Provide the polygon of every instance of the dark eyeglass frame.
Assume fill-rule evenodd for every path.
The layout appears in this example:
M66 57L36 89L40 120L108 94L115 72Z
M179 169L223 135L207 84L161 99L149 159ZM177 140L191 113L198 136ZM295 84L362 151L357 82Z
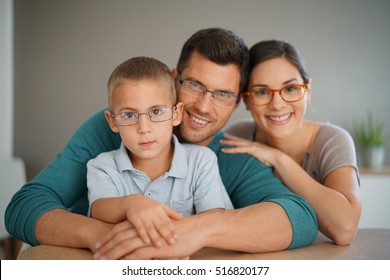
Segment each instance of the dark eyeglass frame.
M180 77L180 74L178 74L178 80L180 85L182 86L186 83L189 83L193 85L196 85L197 88L202 89L204 89L198 94L193 94L187 91L183 90L183 92L191 96L199 98L201 93L204 95L204 94L208 92L211 93L212 99L215 104L219 106L228 107L234 107L240 101L240 97L236 97L235 95L231 93L218 90L214 91L208 90L207 87L197 82L190 80L185 80L187 79L182 80ZM231 105L227 105L219 103L218 104L218 100L215 99L215 94L218 93L222 93L231 97L235 100Z
M253 104L257 106L261 106L270 104L272 101L276 92L278 92L283 101L288 103L292 103L297 102L303 99L306 94L308 85L306 81L305 83L301 84L292 84L286 85L286 86L279 89L274 89L263 87L255 87L248 91L244 93L244 96L249 99L249 101ZM303 88L303 93L297 100L289 101L291 100L286 100L283 96L282 91L290 87L299 87ZM269 102L265 103L261 103L255 102L252 92L253 93L260 88L269 91L273 94Z
M112 111L111 114L111 118L115 120L115 124L118 126L130 126L137 125L139 122L141 114L142 115L147 115L147 118L152 122L158 123L160 122L164 122L172 119L174 111L176 111L177 107L175 106L171 108L167 107L158 107L153 109L148 112L141 113L131 112L124 112L116 114L115 115ZM153 116L151 116L152 112L157 109L163 109L167 111L170 110L171 112L171 116L168 118L163 120L159 120L157 121L152 119ZM133 124L120 124L119 125L118 120L124 120L123 115L127 113L131 113L137 116L137 121Z

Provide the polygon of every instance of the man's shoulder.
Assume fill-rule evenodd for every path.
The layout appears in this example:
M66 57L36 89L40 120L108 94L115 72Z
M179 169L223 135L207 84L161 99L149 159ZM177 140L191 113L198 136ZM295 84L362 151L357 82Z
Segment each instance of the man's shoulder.
M222 145L219 141L224 138L224 133L220 130L215 136L209 146L209 148L217 155L219 165L221 166L223 165L230 168L238 168L242 170L249 169L254 169L258 170L267 169L270 168L252 156L245 154L227 154L223 153L222 148L227 148L230 146Z
M119 150L110 150L112 151L103 152L99 154L94 158L93 158L88 161L88 165L112 165L115 161L116 155L118 151Z

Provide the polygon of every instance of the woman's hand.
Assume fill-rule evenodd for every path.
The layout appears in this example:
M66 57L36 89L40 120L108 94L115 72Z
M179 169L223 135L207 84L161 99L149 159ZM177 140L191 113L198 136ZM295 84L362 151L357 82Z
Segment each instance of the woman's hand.
M227 154L245 153L254 157L266 165L270 167L274 167L276 161L276 157L278 153L282 153L276 149L263 144L238 137L224 133L224 139L219 141L221 144L233 147L229 148L224 148L220 150Z

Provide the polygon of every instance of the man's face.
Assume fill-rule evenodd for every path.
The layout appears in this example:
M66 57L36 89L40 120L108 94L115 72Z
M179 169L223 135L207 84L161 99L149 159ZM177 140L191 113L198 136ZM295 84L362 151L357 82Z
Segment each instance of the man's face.
M184 109L182 122L179 127L180 139L188 143L206 146L210 143L216 133L223 128L233 112L237 108L238 104L236 104L232 107L224 107L214 103L212 99L212 95L208 92L199 97L194 97L183 92L179 82L177 82L178 88L178 100L184 103ZM239 67L231 64L223 66L216 64L205 57L195 52L191 57L187 66L180 74L181 80L190 80L198 83L204 86L210 91L221 91L234 93L237 98L239 94L240 76ZM174 74L176 79L178 74L175 70Z

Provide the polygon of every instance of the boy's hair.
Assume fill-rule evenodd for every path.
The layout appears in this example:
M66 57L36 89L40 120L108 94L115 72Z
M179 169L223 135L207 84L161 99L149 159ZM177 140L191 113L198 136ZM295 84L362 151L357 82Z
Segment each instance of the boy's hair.
M207 29L199 30L188 39L183 46L181 52L178 62L177 67L179 74L188 66L188 62L194 52L196 52L217 64L225 66L230 64L237 65L240 71L240 93L242 93L246 86L248 75L249 53L248 48L243 39L233 32L222 28L209 28Z
M130 82L138 82L143 80L147 80L154 81L159 83L168 89L171 93L172 100L175 105L177 97L174 78L173 77L170 69L165 64L158 60L153 58L147 57L134 57L122 63L114 69L110 77L107 84L108 96L108 103L111 108L113 93L114 89L118 86Z

